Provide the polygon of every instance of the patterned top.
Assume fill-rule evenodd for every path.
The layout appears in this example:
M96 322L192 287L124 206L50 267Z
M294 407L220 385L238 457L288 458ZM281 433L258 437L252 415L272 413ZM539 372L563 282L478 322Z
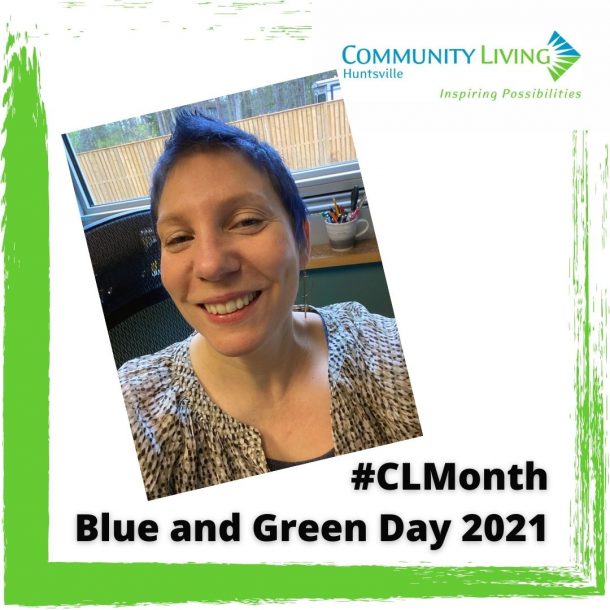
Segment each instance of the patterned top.
M269 472L261 437L256 429L233 418L211 400L194 372L189 353L191 337L153 354L127 362L118 370L148 499L152 499ZM343 303L312 309L322 317L327 335L329 357L328 370L331 398L331 417L335 456L416 437L422 434L395 320L370 313L359 303Z

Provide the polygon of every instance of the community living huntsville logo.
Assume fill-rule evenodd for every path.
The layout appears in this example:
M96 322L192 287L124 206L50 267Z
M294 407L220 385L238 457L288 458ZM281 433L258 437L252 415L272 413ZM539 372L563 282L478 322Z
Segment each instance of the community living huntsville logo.
M547 67L550 74L555 82L571 67L579 60L581 56L558 32L554 31L548 43L553 53L551 65Z
M343 62L351 67L343 69L343 78L382 79L403 78L404 74L402 68L407 65L439 64L444 65L507 65L544 65L555 82L580 59L581 54L562 36L555 30L545 47L496 47L484 44L478 47L392 48L360 47L354 44L346 45L342 51ZM375 67L383 69L368 69L371 64ZM363 66L368 66L365 70L356 69Z

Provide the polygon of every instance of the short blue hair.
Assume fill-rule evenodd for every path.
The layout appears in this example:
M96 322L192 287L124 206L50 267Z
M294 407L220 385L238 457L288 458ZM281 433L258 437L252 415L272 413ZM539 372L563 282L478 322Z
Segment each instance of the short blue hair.
M157 222L159 201L169 172L180 159L192 153L220 150L228 150L241 153L256 168L268 177L274 190L291 219L294 237L299 247L305 243L304 223L307 217L307 210L292 175L279 154L271 145L240 129L211 117L188 111L182 111L177 116L174 129L166 143L164 151L158 160L153 171L150 193L152 220L155 227Z

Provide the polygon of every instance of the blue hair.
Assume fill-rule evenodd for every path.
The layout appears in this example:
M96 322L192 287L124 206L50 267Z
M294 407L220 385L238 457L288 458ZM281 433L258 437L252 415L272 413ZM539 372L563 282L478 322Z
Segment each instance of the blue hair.
M207 152L217 150L229 150L241 153L260 171L266 175L292 221L293 234L298 245L303 245L305 241L304 224L307 217L307 211L292 175L275 149L267 143L259 140L253 135L213 118L188 111L183 111L178 114L173 132L165 145L164 151L158 160L153 171L150 193L152 220L155 227L157 222L159 201L169 172L180 159L195 152Z

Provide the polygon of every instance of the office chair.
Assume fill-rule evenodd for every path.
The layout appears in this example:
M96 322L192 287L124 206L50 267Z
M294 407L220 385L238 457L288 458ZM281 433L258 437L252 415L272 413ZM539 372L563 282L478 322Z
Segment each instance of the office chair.
M121 213L91 224L84 229L101 302L117 367L132 358L154 352L185 338L192 332L192 328L184 321L160 281L159 246L148 209Z

